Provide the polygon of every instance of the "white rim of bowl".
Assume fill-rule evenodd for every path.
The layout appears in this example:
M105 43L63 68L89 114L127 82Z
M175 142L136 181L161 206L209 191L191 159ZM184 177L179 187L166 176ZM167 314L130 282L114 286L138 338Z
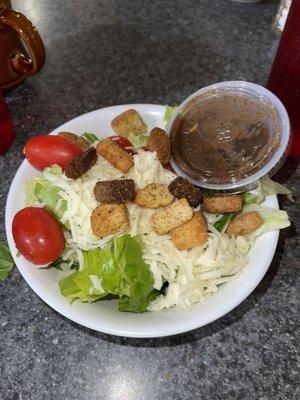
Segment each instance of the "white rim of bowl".
M265 267L255 277L243 292L227 299L225 303L225 308L216 308L213 314L208 314L204 321L200 323L192 318L185 326L177 325L171 329L162 329L154 323L154 328L146 332L136 331L131 328L123 327L117 329L100 323L94 323L88 322L81 316L76 318L73 312L67 308L62 308L56 300L56 297L52 297L46 296L44 292L40 290L37 284L30 279L28 273L23 268L19 266L20 260L16 255L16 250L12 235L12 222L13 216L10 204L12 204L16 189L20 187L20 182L24 182L23 173L28 167L25 160L23 160L16 172L11 183L6 203L5 214L5 226L8 243L17 268L24 279L29 286L35 293L39 297L50 307L64 317L80 325L98 332L124 337L141 338L153 338L166 337L186 333L202 327L215 321L229 313L245 300L254 290L262 280L270 265L274 256L278 241L279 231L273 231L273 240L270 246L268 246L269 254L266 260ZM75 121L97 113L104 109L99 109L76 117L64 123L53 130L50 134L55 134L63 129L65 125ZM142 106L153 107L151 106L160 107L164 110L166 106L147 104L128 104L120 106L135 108ZM117 106L105 107L104 110L120 107L118 104ZM276 203L275 208L278 208L278 202L276 197Z
M187 179L197 186L213 190L224 190L237 189L241 187L246 187L254 183L274 169L275 166L280 162L286 151L290 140L290 121L286 110L283 104L276 95L267 89L257 84L245 81L224 81L207 86L196 91L181 103L172 117L169 121L166 128L166 129L169 134L174 121L178 114L186 105L190 101L199 95L211 90L231 88L235 88L239 90L243 90L245 89L257 94L259 96L263 96L269 100L274 106L278 113L282 129L280 140L280 146L268 163L257 172L241 180L235 182L223 184L212 184L200 181L191 177L187 174L177 165L172 156L170 162L176 173Z

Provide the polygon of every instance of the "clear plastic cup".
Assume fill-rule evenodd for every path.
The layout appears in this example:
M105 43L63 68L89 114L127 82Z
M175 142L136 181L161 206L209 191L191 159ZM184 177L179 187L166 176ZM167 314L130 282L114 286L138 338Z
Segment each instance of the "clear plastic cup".
M177 174L184 177L196 185L205 189L215 191L222 193L239 193L257 187L259 179L267 175L272 176L282 164L287 155L290 142L290 125L288 115L285 108L279 99L271 92L262 86L252 83L244 81L226 81L207 86L194 93L181 103L171 119L168 123L166 128L169 134L171 131L171 141L172 139L172 127L175 120L178 115L184 113L191 101L196 102L198 97L200 105L202 95L212 92L216 93L219 91L224 93L226 90L232 94L237 94L250 97L265 107L270 107L270 115L271 111L275 116L279 134L278 139L278 144L271 157L261 168L254 173L244 178L226 183L211 183L206 181L193 178L176 163L173 156L171 158L171 164Z

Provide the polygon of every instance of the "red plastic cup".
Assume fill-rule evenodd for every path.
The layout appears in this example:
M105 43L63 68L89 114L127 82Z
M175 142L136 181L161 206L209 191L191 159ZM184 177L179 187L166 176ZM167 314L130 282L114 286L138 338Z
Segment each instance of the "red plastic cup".
M300 156L300 1L296 0L292 2L285 26L267 84L268 89L278 96L286 108L289 115L293 136L289 156Z
M3 97L0 91L0 155L4 154L13 142L15 137L15 135L12 124L10 116Z

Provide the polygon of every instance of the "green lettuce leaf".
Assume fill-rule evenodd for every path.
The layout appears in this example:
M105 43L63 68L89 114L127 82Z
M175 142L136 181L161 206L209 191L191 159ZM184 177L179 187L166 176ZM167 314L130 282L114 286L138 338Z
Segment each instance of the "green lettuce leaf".
M103 289L107 292L113 294L120 294L120 271L111 253L105 250L95 249L95 250L83 253L84 257L84 265L87 265L89 269L89 273L96 275L100 278Z
M245 192L241 194L241 195L243 202L244 205L255 203L256 204L260 204L261 201L259 197L261 197L257 194L256 194L249 192ZM264 201L264 197L263 199L262 201Z
M154 301L159 294L160 296L160 291L156 290L149 291L149 293L145 296L140 296L141 291L139 290L135 290L132 296L130 297L124 295L119 297L118 308L119 311L124 312L128 312L141 313L146 312L151 301Z
M256 211L261 215L264 220L264 224L249 236L253 240L257 237L266 232L272 231L285 228L290 226L290 221L287 212L282 210L278 210L254 204L250 204L243 207L242 214Z
M60 271L63 271L62 265L63 266L67 264L71 270L79 270L79 266L78 262L72 261L72 262L64 260L62 257L59 258L45 267L39 269L56 269Z
M289 200L293 202L294 202L293 195L292 191L283 185L278 183L274 181L268 177L265 177L260 180L260 185L263 193L267 196L275 195L280 194L286 195Z
M91 302L99 299L111 294L119 296L119 311L141 312L145 312L150 302L158 295L158 291L153 289L154 279L150 267L142 260L142 249L139 240L128 235L123 235L125 236L113 238L103 250L97 249L83 253L84 263L81 271L77 271L65 278L59 281L59 287L62 295L66 297L70 302L77 299L83 302Z
M9 248L6 242L4 241L0 241L0 282L4 281L10 274L14 266L14 262L11 255Z
M266 197L262 189L261 184L259 181L258 186L256 189L256 193L251 192L253 191L248 191L241 194L241 195L243 202L244 205L253 204L258 204L258 205L265 201L265 197Z
M260 180L257 190L257 193L255 194L251 192L246 192L242 193L243 202L245 205L252 204L260 204L265 201L266 196L276 195L281 194L286 195L290 201L294 201L292 191L284 186L272 180L268 177L265 177Z
M85 132L85 133L81 135L86 138L86 139L92 143L99 140L97 136L94 134L89 132Z
M61 192L61 188L52 185L46 181L46 184L37 183L35 189L35 195L39 203L45 204L45 208L51 213L60 221L64 214L67 209L67 202L60 197L59 193Z
M167 124L172 117L173 115L176 111L178 107L179 106L168 106L167 104L165 111L165 115L164 113L163 121L165 122L165 126Z
M61 167L57 165L53 165L53 166L45 168L44 171L45 171L51 174L56 175L58 176L62 174L62 169Z
M67 202L61 198L59 193L63 190L56 186L54 186L44 178L34 178L26 182L26 205L43 204L45 205L46 210L50 212L56 218L60 221L64 214L67 209ZM55 174L61 173L61 169L58 167L50 167L52 168L47 168L47 172ZM64 227L68 228L67 223Z
M61 294L66 297L71 304L75 299L79 299L82 302L92 302L98 300L101 296L101 292L95 290L95 294L93 289L89 294L88 289L90 284L85 281L89 278L85 277L80 278L77 272L74 273L59 281L58 283ZM78 280L80 280L80 285L78 285ZM86 290L82 290L83 287Z
M128 138L132 144L135 149L137 149L145 146L148 138L148 136L144 134L136 135L132 133L130 133L128 137Z
M121 284L123 288L123 292L127 292L127 295L121 295L119 299L119 311L142 312L146 312L150 301L154 300L158 292L153 288L154 280L152 273L148 264L146 264L142 258L142 250L141 245L137 239L127 235L125 235L120 238L114 238L114 250L115 257L118 261L121 273Z
M220 232L224 232L223 231L227 226L230 221L235 217L236 213L232 212L234 213L227 213L223 215L220 219L215 222L213 226Z
M284 186L272 180L268 177L263 177L265 178L260 179L259 184L256 190L258 192L256 193L249 191L241 194L243 200L243 204L246 205L251 204L255 204L259 205L265 201L266 196L276 195L281 194L286 195L289 200L294 202L292 191Z
M37 184L45 184L45 180L42 178L35 178L28 180L25 185L25 205L30 206L39 203L35 193L35 189Z
M112 254L105 250L96 249L91 251L83 251L83 257L84 261L82 270L78 271L59 281L59 287L62 295L66 297L71 302L77 298L84 302L91 302L105 296L109 293L114 294L119 294L120 290L120 272L118 267L115 263Z

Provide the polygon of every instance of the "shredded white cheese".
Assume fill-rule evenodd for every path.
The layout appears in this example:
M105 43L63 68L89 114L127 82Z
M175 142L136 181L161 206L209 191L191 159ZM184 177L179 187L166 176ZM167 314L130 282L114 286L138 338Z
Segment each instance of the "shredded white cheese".
M174 247L168 234L159 236L152 229L149 222L151 216L155 210L141 208L131 202L127 204L130 222L129 234L141 236L143 248L143 258L149 265L154 277L154 288L159 290L165 281L169 281L165 296L163 294L150 304L149 310L160 310L174 306L188 308L191 304L204 300L217 290L217 285L230 280L237 276L247 263L247 253L249 249L249 244L246 239L235 239L219 233L213 226L216 216L208 216L209 230L209 238L206 244L187 251L180 251ZM76 180L69 179L63 174L59 176L45 171L43 176L54 185L61 188L60 196L67 202L67 209L61 221L69 224L71 232L64 234L69 248L64 255L64 259L77 259L82 270L83 259L81 250L90 250L98 247L102 248L113 236L109 236L101 239L93 235L91 227L90 218L93 209L98 205L93 192L96 181L127 178L133 179L137 188L141 188L154 182L168 185L177 176L163 168L154 153L139 150L134 157L134 165L127 174L123 174L101 157L98 157L97 163L82 177ZM99 277L90 274L90 279L93 285L93 290L103 291Z

